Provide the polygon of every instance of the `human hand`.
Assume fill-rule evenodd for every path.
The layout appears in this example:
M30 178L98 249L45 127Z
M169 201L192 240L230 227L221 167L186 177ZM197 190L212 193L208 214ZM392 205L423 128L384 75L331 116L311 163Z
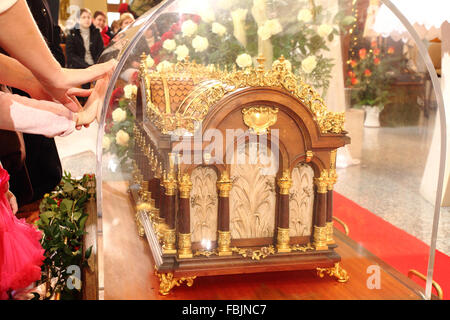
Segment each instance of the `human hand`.
M71 111L77 112L83 109L76 98L77 95L82 96L88 96L84 90L77 88L82 84L94 81L103 77L106 73L111 72L118 63L113 59L105 63L97 64L85 69L62 69L62 73L51 80L51 82L40 82L50 96L64 105Z

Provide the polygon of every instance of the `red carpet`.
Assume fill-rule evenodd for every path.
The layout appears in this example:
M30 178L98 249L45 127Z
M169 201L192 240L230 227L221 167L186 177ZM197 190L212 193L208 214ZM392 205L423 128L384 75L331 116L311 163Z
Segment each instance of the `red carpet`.
M335 216L345 222L349 228L349 236L375 255L402 273L406 275L410 269L414 269L426 275L429 251L429 246L422 241L387 222L359 205L334 191L333 206L333 211ZM450 257L436 249L435 265L433 278L441 287L444 293L444 299L450 299ZM413 279L424 288L426 283L415 276ZM341 230L341 226L335 222L335 226Z

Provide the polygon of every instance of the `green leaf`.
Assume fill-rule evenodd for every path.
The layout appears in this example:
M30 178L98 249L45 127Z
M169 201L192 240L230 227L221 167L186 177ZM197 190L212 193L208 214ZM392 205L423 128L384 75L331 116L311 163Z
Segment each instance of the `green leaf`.
M341 22L343 26L348 26L352 24L356 21L356 18L352 16L347 16L343 18Z
M85 224L88 217L88 215L86 215L82 217L79 222L79 228L82 230L84 230Z
M85 259L89 259L91 255L93 246L91 246L86 250L85 255Z
M66 182L65 184L64 182L63 191L66 192L70 192L74 190L74 188L72 184L68 182Z
M40 217L45 224L49 224L49 219L50 219L54 216L54 212L50 211L47 211L43 213L40 216Z
M67 199L63 199L60 205L61 211L66 212L68 212L72 210L73 202L73 200Z
M77 211L73 213L73 219L76 221L78 221L82 215L82 212L78 211Z

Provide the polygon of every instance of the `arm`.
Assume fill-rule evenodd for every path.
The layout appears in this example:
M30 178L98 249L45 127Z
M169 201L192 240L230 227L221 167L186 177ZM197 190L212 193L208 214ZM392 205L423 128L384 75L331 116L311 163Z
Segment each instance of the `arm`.
M0 13L0 26L4 27L14 25L14 28L8 28L8 32L4 32L0 33L0 46L32 72L34 76L38 79L52 97L63 104L72 111L78 111L81 107L75 97L69 94L68 90L83 84L100 78L115 66L115 62L111 61L80 72L62 69L52 55L40 33L24 0L18 0L14 5L5 11Z

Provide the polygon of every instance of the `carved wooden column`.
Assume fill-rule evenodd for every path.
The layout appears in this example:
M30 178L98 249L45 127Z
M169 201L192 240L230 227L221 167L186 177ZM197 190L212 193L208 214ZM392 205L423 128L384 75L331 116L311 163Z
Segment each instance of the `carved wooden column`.
M333 218L332 214L333 208L333 191L334 185L337 181L336 164L336 160L337 148L331 152L329 176L327 191L327 216L326 220L327 238L327 244L335 244L333 237L334 230L333 227Z
M329 179L328 170L324 169L326 170L322 170L320 177L314 179L316 186L316 193L315 198L317 202L316 207L316 219L314 229L313 244L317 250L328 250L327 241L327 231L326 227L327 209L328 180Z
M165 215L167 228L164 232L164 239L163 252L166 254L176 254L176 240L175 217L175 204L176 200L175 198L176 194L177 182L174 169L174 157L172 153L169 156L170 169L166 180L165 178L164 184L165 190L164 205L166 208Z
M282 177L278 178L279 194L279 220L277 232L277 252L291 252L290 246L289 227L289 192L292 185L292 180L290 176L290 171L288 169L283 171Z
M219 256L229 256L233 254L230 248L231 240L231 235L229 227L229 219L230 215L229 208L229 198L230 192L232 185L228 172L224 171L221 176L219 181L217 181L217 187L219 192L218 203L218 252Z
M190 220L190 193L192 189L192 183L189 174L184 174L181 178L179 182L179 201L178 224L178 234L179 238L178 243L178 250L179 258L191 258L193 257L191 245Z

